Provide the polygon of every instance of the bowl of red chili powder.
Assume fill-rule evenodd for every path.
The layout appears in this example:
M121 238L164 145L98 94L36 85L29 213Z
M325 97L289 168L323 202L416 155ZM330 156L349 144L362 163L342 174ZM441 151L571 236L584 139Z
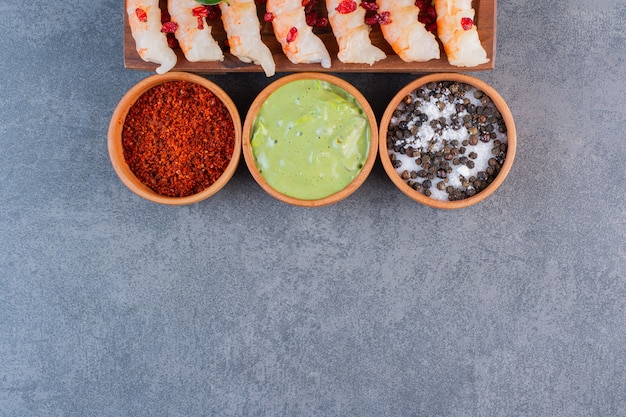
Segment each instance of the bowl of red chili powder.
M198 75L180 72L172 72L161 75L153 75L139 82L126 93L115 109L109 126L108 137L108 148L113 167L122 181L129 189L145 199L158 203L170 205L184 205L196 203L213 195L225 186L236 170L241 154L241 119L234 103L224 90L214 83Z

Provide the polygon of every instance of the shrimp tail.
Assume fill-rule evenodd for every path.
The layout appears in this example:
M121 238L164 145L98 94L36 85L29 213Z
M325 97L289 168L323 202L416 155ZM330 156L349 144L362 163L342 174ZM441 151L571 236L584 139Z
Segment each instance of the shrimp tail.
M372 44L369 35L371 28L365 22L366 9L357 6L353 11L340 11L341 0L326 0L329 21L334 35L337 41L339 47L338 58L342 63L365 63L371 65L380 60L386 58L386 54L381 50Z
M272 24L277 41L281 44L282 50L286 57L294 64L303 63L320 63L323 68L330 68L332 63L329 52L321 39L313 33L312 29L306 22L306 17L304 7L301 0L267 0L266 7L267 12L272 16Z
M485 49L482 47L474 20L475 11L471 6L472 0L435 0L435 7L437 14L437 30L439 39L442 41L448 60L451 65L462 67L471 67L485 63L489 61Z
M376 0L381 14L388 14L390 20L380 26L384 38L390 44L394 51L400 58L406 62L424 62L433 59L440 59L440 54L439 45L435 36L426 29L423 23L419 22L418 17L420 9L415 5L415 0Z
M146 62L151 62L159 65L156 69L157 74L162 74L167 72L175 66L177 62L177 57L173 50L168 46L166 34L161 32L161 13L158 0L127 0L126 5L126 9L132 36L135 41L137 51L142 60Z
M249 63L252 62L262 67L267 77L272 77L275 73L275 63L271 52L267 46L262 42L260 34L260 24L254 0L230 0L227 2L221 2L219 6L222 13L222 20L228 39L228 43L231 53L243 62Z
M202 5L194 0L168 0L168 8L172 21L177 24L177 28L175 32L175 36L186 59L191 62L199 62L222 61L224 57L223 53L218 43L213 37L211 33L212 29L208 24L205 17L195 14L193 11Z

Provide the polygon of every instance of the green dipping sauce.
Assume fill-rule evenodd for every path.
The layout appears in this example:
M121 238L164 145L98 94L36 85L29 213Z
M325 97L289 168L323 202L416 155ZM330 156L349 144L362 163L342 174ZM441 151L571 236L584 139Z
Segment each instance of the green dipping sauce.
M297 80L282 86L271 94L260 108L252 127L251 148L257 168L271 187L288 196L304 200L314 200L327 197L345 188L359 173L363 167L369 151L371 134L368 119L360 105L352 95L336 85L320 80Z

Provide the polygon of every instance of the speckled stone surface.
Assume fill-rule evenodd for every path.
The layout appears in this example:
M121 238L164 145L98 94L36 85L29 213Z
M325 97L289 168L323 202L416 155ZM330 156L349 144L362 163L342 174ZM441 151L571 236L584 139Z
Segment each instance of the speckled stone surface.
M243 162L227 187L205 203L177 208L154 205L132 194L118 179L107 156L106 133L113 108L129 87L149 74L123 69L121 1L20 2L0 0L3 17L0 51L0 416L63 416L626 416L626 138L626 3L622 0L499 1L496 70L473 74L493 85L508 102L516 120L519 139L517 159L503 186L485 202L466 210L447 212L418 205L395 189L378 162L365 184L346 201L319 209L299 209L272 200L253 180ZM379 119L389 98L415 75L341 74L366 94ZM270 82L262 74L209 76L225 88L244 115L255 94Z

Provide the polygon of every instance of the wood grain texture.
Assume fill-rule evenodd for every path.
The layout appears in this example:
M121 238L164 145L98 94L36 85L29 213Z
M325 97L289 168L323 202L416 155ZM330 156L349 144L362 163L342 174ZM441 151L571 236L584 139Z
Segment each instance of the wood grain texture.
M477 71L493 70L495 66L496 50L496 0L475 0L473 6L476 12L475 19L482 45L486 51L489 62L473 67L457 67L449 64L442 45L440 43L441 58L434 61L409 63L402 61L385 41L378 25L373 26L370 36L373 44L379 47L387 54L386 58L371 65L363 64L345 64L337 59L338 46L330 28L316 29L315 33L322 39L332 58L331 68L324 68L318 64L292 64L282 52L280 45L273 35L271 24L263 21L262 17L266 11L264 5L257 5L260 19L262 40L272 52L276 65L276 72L301 72L305 71L328 72L347 72L412 73ZM224 48L224 62L190 62L185 59L181 51L177 49L178 62L173 70L209 74L263 72L262 68L257 65L243 63ZM123 9L124 23L124 65L126 69L154 71L157 65L143 61L136 52L134 39L131 34L125 9ZM213 35L220 45L225 45L226 35L220 19L211 22ZM166 8L166 0L161 0L161 9ZM319 10L325 15L325 10Z

